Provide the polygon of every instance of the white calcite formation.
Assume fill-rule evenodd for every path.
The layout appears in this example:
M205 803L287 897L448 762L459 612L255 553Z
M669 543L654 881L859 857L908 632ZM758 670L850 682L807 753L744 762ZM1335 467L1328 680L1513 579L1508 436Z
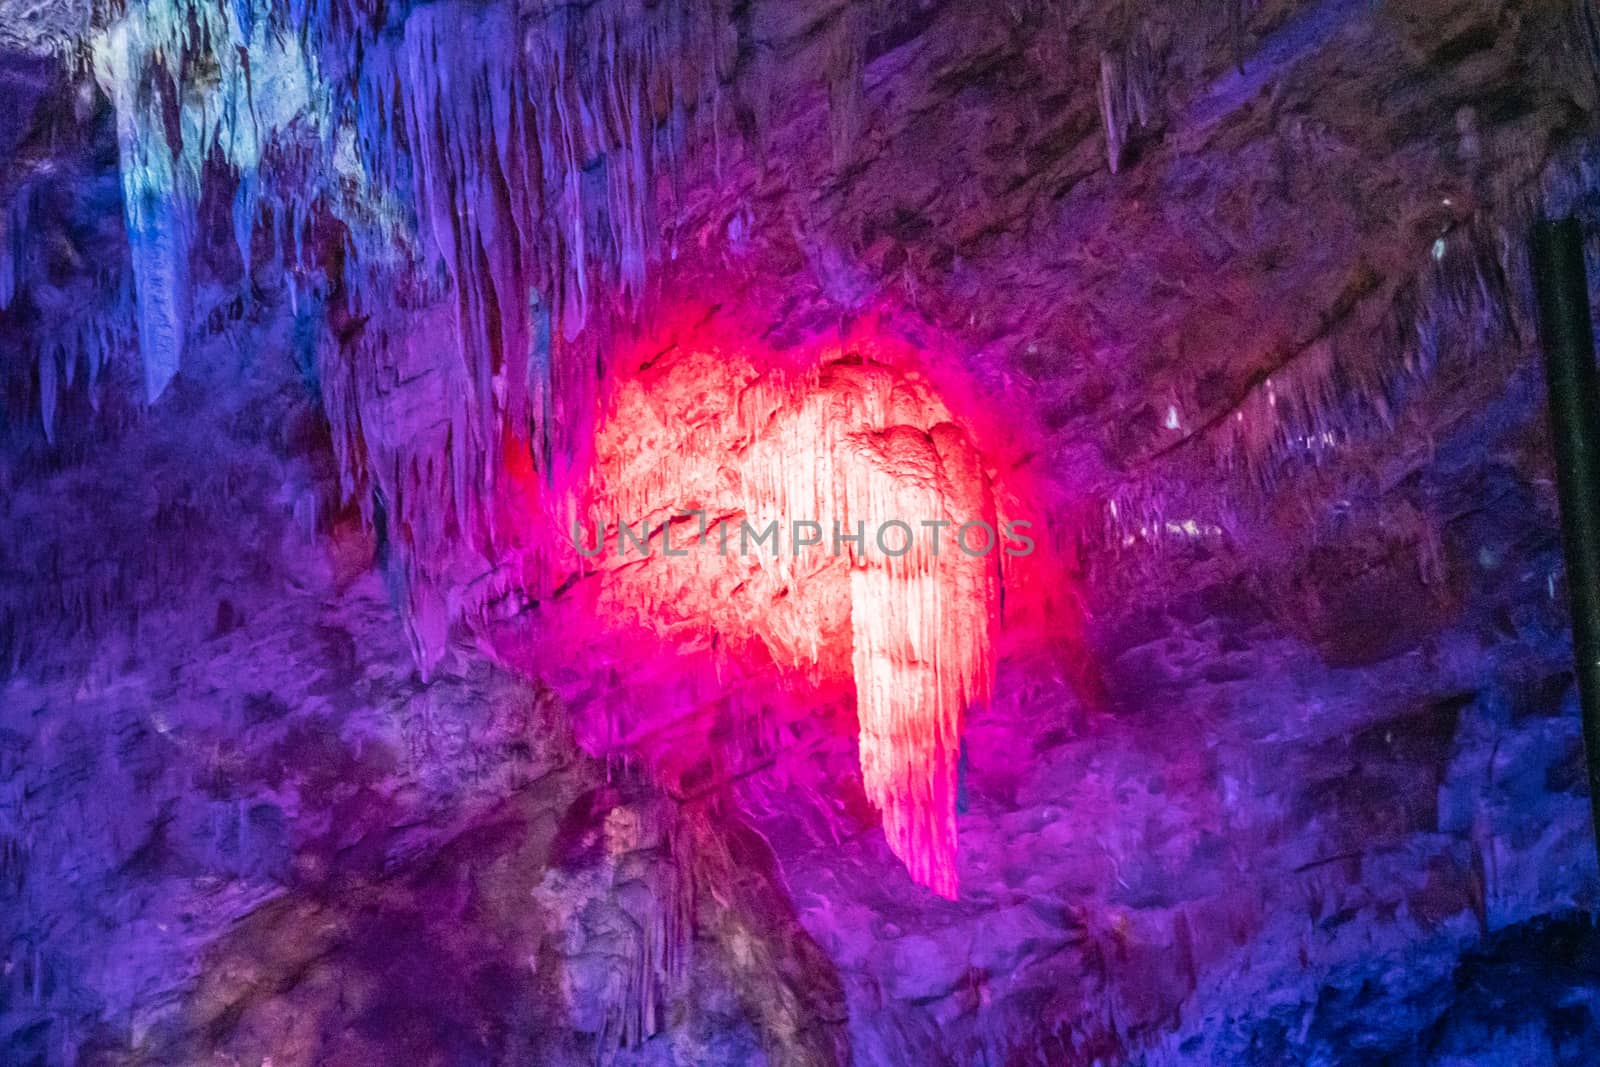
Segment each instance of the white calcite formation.
M25 1064L264 1063L1059 1065L1063 1064L1594 1063L1596 877L1524 237L1534 214L1576 212L1594 229L1600 109L1594 5L1571 0L1115 2L706 0L432 3L0 0L0 1060ZM895 512L1037 518L1042 568L953 554L664 555L703 511L711 540L743 519L874 521ZM651 556L583 555L568 539L573 522L642 525Z

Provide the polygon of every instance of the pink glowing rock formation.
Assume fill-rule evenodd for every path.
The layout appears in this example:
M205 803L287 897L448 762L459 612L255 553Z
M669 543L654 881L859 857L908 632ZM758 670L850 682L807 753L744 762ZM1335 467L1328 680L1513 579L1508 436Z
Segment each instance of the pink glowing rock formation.
M808 366L773 366L750 348L715 342L671 360L665 370L646 370L619 390L597 443L596 481L582 550L615 581L600 611L669 633L697 627L736 648L756 642L779 667L816 679L849 676L855 687L862 771L867 794L883 815L887 840L917 881L950 898L957 894L955 800L963 710L987 697L991 684L1001 558L1021 544L1003 545L991 473L971 436L901 353L865 341L818 351ZM641 567L642 540L653 557Z

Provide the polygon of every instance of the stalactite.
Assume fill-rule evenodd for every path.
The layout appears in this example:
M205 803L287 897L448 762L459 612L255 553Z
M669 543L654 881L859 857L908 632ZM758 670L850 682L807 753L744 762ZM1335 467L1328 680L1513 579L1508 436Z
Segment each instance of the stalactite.
M682 1003L690 974L696 933L694 852L686 845L681 809L662 798L637 797L624 803L620 791L607 786L590 793L573 812L593 821L587 828L603 849L588 862L549 869L542 881L531 889L534 903L574 933L563 946L583 956L587 965L603 959L605 967L593 1028L597 1064L634 1062L626 1053L673 1026L672 1011ZM573 911L578 907L585 909L581 921Z
M9 210L0 209L0 311L7 310L21 287L21 240L26 228L26 222L18 218L22 199L19 195Z
M54 443L55 435L55 414L57 398L57 359L56 350L40 351L37 365L40 384L40 407L43 430L48 442Z
M693 929L694 888L691 870L685 860L674 820L662 818L666 826L644 828L643 833L661 838L660 857L650 869L651 895L637 901L629 913L637 928L622 998L607 1012L606 1027L599 1039L604 1060L617 1050L634 1048L670 1025L665 1010L683 988L687 976ZM654 810L647 808L641 813L648 819Z
M925 382L868 359L824 360L810 369L762 372L740 350L714 347L679 360L666 379L626 387L597 442L601 474L591 520L602 524L620 516L657 530L682 506L725 518L702 538L693 584L670 566L629 568L627 559L597 558L592 565L617 567L619 587L605 602L618 617L673 633L686 624L713 628L725 642L746 635L764 645L773 661L808 678L841 673L855 684L863 778L869 798L883 813L886 838L915 880L951 898L957 892L955 806L962 715L989 695L1000 581L1000 518L983 459ZM695 395L736 395L739 403L726 419L709 425L692 414ZM756 583L747 601L727 602L717 594L719 568L730 570L724 584ZM817 547L802 550L791 544L795 520L817 522ZM740 523L758 531L776 519L778 542L752 543ZM989 524L967 530L966 551L956 541L957 529L969 522ZM680 541L695 537L691 523L678 534Z
M1141 25L1122 48L1102 52L1100 62L1099 100L1109 168L1113 175L1119 171L1128 144L1134 133L1156 121L1159 102L1159 76L1155 52L1147 29Z
M145 37L148 20L142 9L134 9L127 20L114 24L95 45L95 75L115 107L126 224L137 300L137 322L147 401L155 402L178 369L187 328L189 305L189 243L194 224L191 217L198 194L194 178L167 142L164 95L159 87L161 68L151 63L159 46Z
M836 17L831 28L825 67L829 106L829 122L834 164L841 167L848 164L860 131L865 89L864 77L867 19L864 5L848 4Z
M1597 88L1600 89L1600 16L1591 0L1572 0L1570 11L1575 35L1583 44L1586 59Z
M154 403L181 365L190 308L190 246L196 226L203 168L215 149L241 177L236 223L242 258L248 270L256 170L260 163L264 135L313 111L304 61L282 41L268 34L266 20L253 18L251 4L213 4L200 0L148 0L130 5L89 42L94 75L115 108L124 213L134 277L139 340L147 400ZM169 138L174 114L181 137L176 144Z
M915 880L950 898L956 896L955 803L963 709L988 698L992 668L991 629L995 606L992 561L966 556L958 546L944 546L944 554L935 557L920 540L909 555L877 561L856 560L851 572L851 624L863 777L868 795L884 814L886 837ZM843 473L846 516L932 515L959 525L976 515L993 516L984 499L982 474L963 436L946 422L927 435L897 430L851 442L850 462Z

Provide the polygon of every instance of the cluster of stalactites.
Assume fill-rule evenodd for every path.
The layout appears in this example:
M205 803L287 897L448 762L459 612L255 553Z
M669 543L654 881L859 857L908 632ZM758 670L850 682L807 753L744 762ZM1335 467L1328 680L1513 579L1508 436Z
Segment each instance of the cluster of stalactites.
M414 10L393 47L375 47L363 64L356 120L360 147L374 174L396 183L402 158L411 171L411 187L426 254L440 258L467 305L492 300L509 332L502 346L510 354L526 336L530 287L537 287L569 340L588 323L602 286L628 303L639 299L656 245L656 183L659 172L676 166L689 138L688 120L716 95L730 65L716 4L676 2L636 11L632 5L598 5L579 13L564 4L530 17L509 6L435 5ZM521 41L521 49L483 49L475 43L487 39ZM461 331L470 344L485 327L466 320ZM520 258L526 277L512 274Z
M637 926L622 999L609 1006L599 1043L603 1059L613 1050L633 1048L670 1026L667 1010L687 980L694 929L694 889L692 871L684 860L676 826L661 829L664 857L650 871L653 892L639 901L631 915Z
M375 495L401 525L403 569L436 579L459 544L482 553L497 540L490 501L508 426L550 479L590 429L599 386L595 346L568 344L589 324L628 312L643 297L648 264L656 256L658 179L677 170L732 75L736 41L722 0L672 0L663 4L421 4L387 19L346 0L243 1L133 0L96 29L86 43L85 61L115 109L136 338L149 402L158 398L181 366L191 313L190 257L204 177L217 161L232 173L234 235L247 276L260 232L270 234L295 314L337 290L346 322L365 325L324 335L316 367L340 450L346 492L372 513ZM413 446L406 424L390 435L376 428L392 382L372 369L419 362L395 346L427 348L424 364L455 353L428 424L451 428L433 456ZM0 303L8 303L20 280L10 225L0 235ZM60 353L39 368L47 431L51 428ZM436 659L439 623L416 635L422 661ZM439 613L413 581L407 583L419 614ZM340 248L306 248L313 229Z
M625 1053L672 1027L686 991L693 961L697 873L684 837L694 829L683 825L678 807L664 800L624 802L608 788L590 793L590 814L603 818L592 841L604 847L595 864L572 867L553 865L530 891L530 898L558 927L576 924L581 909L585 920L597 917L608 930L606 967L585 994L584 1015L599 1007L599 1017L594 1020L595 1062L600 1067L634 1060ZM590 957L596 942L583 946L572 946Z
M98 382L110 361L136 346L133 325L136 311L128 275L106 272L98 298L87 301L74 308L60 308L49 342L39 346L36 353L40 392L40 417L47 442L55 442L57 404L62 392L75 386L81 366L89 403L98 409L99 397Z
M343 292L351 319L365 324L358 338L325 338L323 381L352 496L364 501L378 491L402 552L416 646L425 665L437 658L447 620L463 606L429 605L451 560L464 554L486 564L517 532L496 528L494 501L508 449L530 454L551 498L594 422L604 327L639 304L659 244L656 201L695 141L692 122L711 114L731 67L726 14L716 2L680 1L641 8L627 3L519 11L515 5L430 5L412 10L392 31L367 39L359 66L347 62L355 92L349 112L349 152L370 203L389 204L390 232L377 225L357 234L345 259ZM373 434L389 379L358 367L413 365L440 380L429 424L450 426L444 437ZM521 48L483 48L484 40L521 42ZM431 295L398 301L396 292Z
M1374 338L1368 321L1355 316L1288 354L1281 367L1242 397L1210 434L1218 458L1228 466L1240 468L1263 493L1271 492L1285 464L1316 463L1337 453L1365 429L1389 430L1407 393L1427 379L1447 353L1515 351L1527 329L1518 322L1529 320L1528 299L1517 292L1512 279L1527 277L1527 267L1518 243L1504 228L1468 224L1438 239L1417 276L1396 287Z
M7 209L0 210L0 313L8 309L24 290L28 290L41 321L48 324L25 350L36 371L39 391L37 413L47 442L56 443L59 405L65 393L82 381L89 405L98 411L100 403L99 382L110 361L137 349L134 332L137 315L130 273L113 265L102 265L64 289L34 282L43 273L38 252L27 244L35 186L24 182Z
M725 87L734 79L741 34L726 0L668 0L662 3L420 4L380 17L349 0L223 3L212 0L134 0L95 33L88 49L96 78L115 106L138 342L149 400L157 398L180 367L189 317L189 253L206 165L220 159L237 179L232 228L247 273L261 232L271 234L296 314L337 292L344 328L324 333L314 364L340 457L345 491L375 520L382 509L404 578L419 661L434 662L456 605L437 603L451 567L480 567L505 539L491 506L509 440L527 450L547 483L572 465L593 422L601 370L593 326L625 318L640 305L659 242L657 208L700 143L720 142ZM859 126L865 15L840 16L827 74L836 145L843 152ZM426 405L391 425L396 367L434 374ZM315 228L320 248L304 247Z
M1140 478L1128 480L1106 504L1099 524L1084 530L1086 541L1102 549L1179 546L1221 535L1240 524L1239 513L1280 498L1283 482L1307 467L1315 467L1390 436L1416 394L1425 388L1440 364L1472 357L1479 373L1503 374L1533 334L1534 302L1525 248L1515 234L1523 225L1504 226L1482 218L1453 228L1434 241L1416 275L1373 295L1369 303L1281 356L1277 367L1214 416L1194 436L1200 462L1242 474L1251 491L1221 499L1192 492L1193 481L1159 465ZM1600 169L1581 161L1578 167L1551 172L1545 189L1522 210L1529 216L1546 205L1565 206L1580 190L1591 188Z
M1102 52L1100 63L1099 100L1109 168L1113 174L1119 171L1129 141L1134 133L1155 121L1160 101L1156 52L1147 29L1142 24L1121 48Z
M147 401L156 400L179 369L187 335L190 306L190 247L196 228L203 169L209 159L219 158L239 176L233 226L246 268L255 216L256 177L266 136L311 111L310 75L293 39L269 33L262 1L220 5L202 0L144 0L127 6L89 39L87 53L95 78L114 106L125 221L133 275L136 327Z

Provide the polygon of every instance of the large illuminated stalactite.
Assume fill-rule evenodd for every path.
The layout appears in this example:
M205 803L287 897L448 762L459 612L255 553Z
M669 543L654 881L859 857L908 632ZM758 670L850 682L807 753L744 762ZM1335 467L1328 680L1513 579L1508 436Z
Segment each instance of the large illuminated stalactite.
M597 444L600 467L590 530L623 521L657 531L680 509L704 510L707 532L687 559L652 558L648 567L610 547L597 561L614 584L609 612L652 621L664 635L698 625L732 647L759 641L778 665L821 680L842 674L855 682L863 785L883 817L887 841L917 881L950 898L957 892L955 806L963 712L990 692L999 584L1000 522L983 457L925 380L850 352L825 353L810 371L776 372L759 368L741 352L715 348L677 357L667 371L643 376L621 389ZM763 531L775 520L781 537L776 550L744 544L744 526ZM796 545L796 524L818 523L800 536L820 543Z
M946 541L936 557L929 542L918 536L908 554L853 560L850 584L852 663L857 695L862 771L867 794L883 813L887 838L916 880L951 898L956 893L954 818L962 713L967 704L986 698L990 689L995 582L992 560L968 556L960 546ZM836 475L850 516L931 516L958 531L962 523L990 516L983 472L965 435L948 422L925 433L906 426L853 435Z

